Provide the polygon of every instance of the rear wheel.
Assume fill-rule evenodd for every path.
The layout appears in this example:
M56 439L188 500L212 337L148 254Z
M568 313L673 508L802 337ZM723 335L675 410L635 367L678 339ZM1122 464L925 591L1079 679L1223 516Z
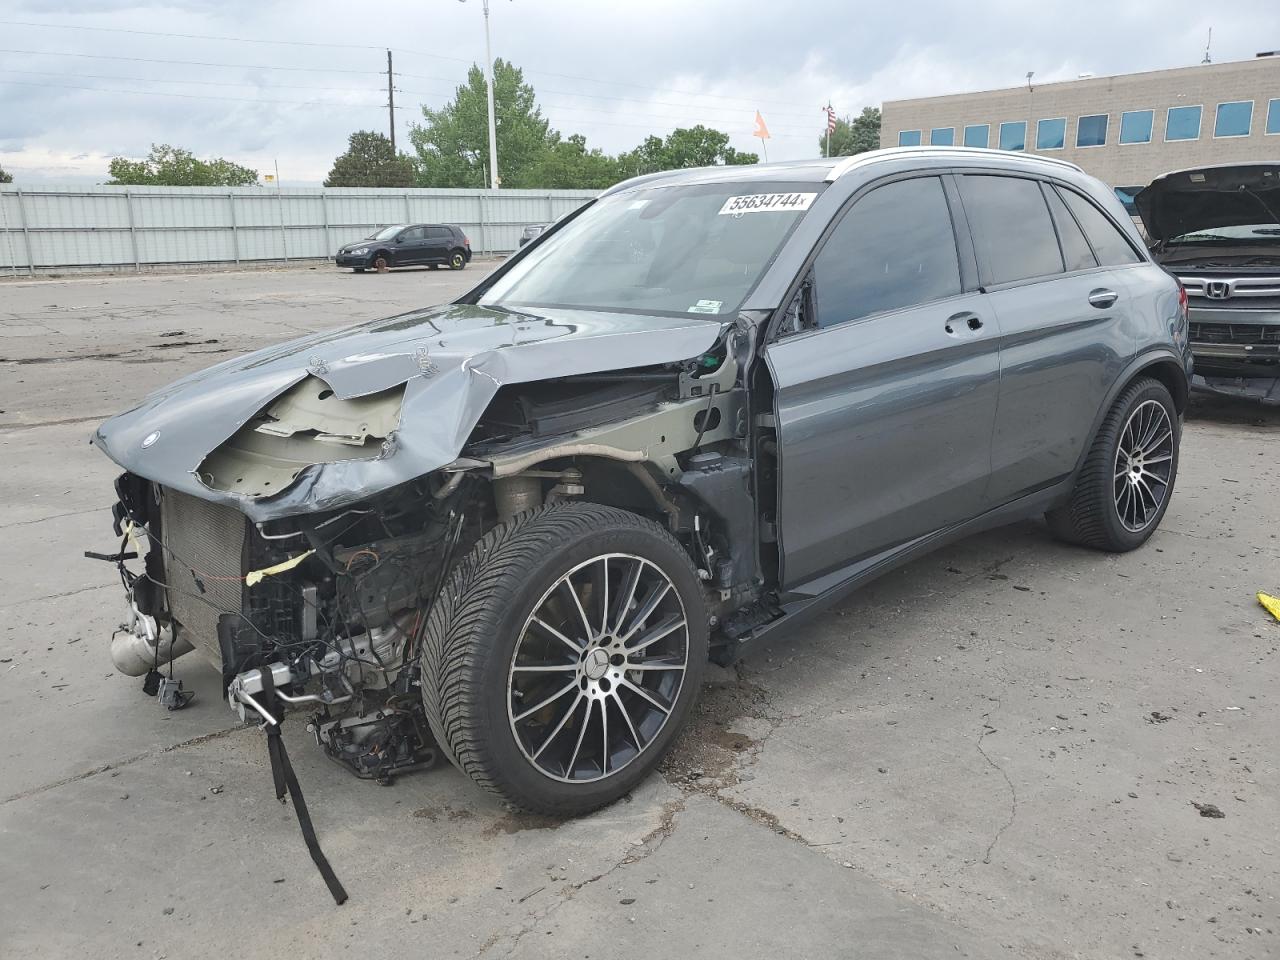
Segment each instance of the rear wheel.
M527 810L561 817L586 813L624 795L652 771L679 731L698 692L707 652L708 623L699 581L686 551L663 527L625 511L592 504L562 503L524 514L492 530L455 569L428 622L423 648L423 696L432 730L447 756L478 784Z
M1135 549L1151 536L1167 509L1177 475L1181 425L1169 390L1159 381L1144 376L1127 386L1106 416L1078 477L1069 502L1045 514L1052 532L1063 540L1117 553Z
M448 263L451 270L462 270L466 265L466 260L462 250L455 250L451 252Z

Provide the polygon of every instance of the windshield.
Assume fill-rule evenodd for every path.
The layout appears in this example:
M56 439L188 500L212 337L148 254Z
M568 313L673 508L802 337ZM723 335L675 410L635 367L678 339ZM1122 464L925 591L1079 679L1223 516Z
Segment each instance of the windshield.
M556 306L666 314L729 314L737 310L824 185L812 183L774 183L746 182L639 188L603 198L539 243L492 286L479 302L488 305Z
M1195 231L1171 238L1170 244L1184 244L1217 241L1229 241L1236 244L1243 243L1264 243L1273 245L1280 241L1280 224L1272 223L1222 226L1204 230Z
M370 235L365 239L376 240L383 240L390 239L404 229L404 225L393 225L381 229Z

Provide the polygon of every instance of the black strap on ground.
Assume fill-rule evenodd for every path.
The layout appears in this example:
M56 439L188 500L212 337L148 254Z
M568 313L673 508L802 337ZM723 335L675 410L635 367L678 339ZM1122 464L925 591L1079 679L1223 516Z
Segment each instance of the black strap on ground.
M337 904L341 905L349 898L320 847L301 789L288 757L287 751L281 735L281 725L283 717L283 706L276 695L270 666L261 668L263 688L264 709L280 720L274 724L268 723L265 730L276 796L283 804L286 790L292 800L301 832L311 857Z

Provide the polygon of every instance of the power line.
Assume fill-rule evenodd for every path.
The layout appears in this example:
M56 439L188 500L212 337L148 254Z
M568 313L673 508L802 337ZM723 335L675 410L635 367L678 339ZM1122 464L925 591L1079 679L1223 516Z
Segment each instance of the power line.
M276 40L167 32L73 24L58 24L12 20L0 20L1 25L118 33L169 38L208 40L263 44L371 50L382 50L382 46L288 40Z
M385 46L286 40L277 40L143 30L70 24L57 24L12 20L0 20L0 24L31 27L117 33L168 38L188 39L357 50L384 50ZM799 107L804 105L798 102L709 94L698 94L674 88L653 87L649 85L568 74L532 68L522 68L527 73L593 83L678 94L682 96L691 95L755 105L766 105ZM475 58L464 58L405 48L391 48L397 52L445 61L472 64ZM307 69L303 68L273 68L261 67L260 69Z
M82 79L103 79L117 81L175 84L262 88L267 85L259 82L203 80L190 80L167 77L140 77L117 75L77 74L69 74L65 72L20 70L8 68L0 68L0 73L13 73L25 75L58 77L75 80ZM271 83L270 89L285 89L354 92L374 94L379 91L368 89L354 90L350 87L338 87Z
M740 110L745 108L734 106L717 107L666 101L651 100L633 97L623 97L599 94L591 94L540 87L534 91L540 97L544 94L554 94L580 98L642 104L649 104L687 108L697 106L703 109L716 110ZM402 72L397 72L398 76L409 78L430 80L462 86L454 81L446 78ZM799 118L808 118L809 114L775 112L771 110L772 115ZM437 95L423 91L404 90L404 92L426 95ZM701 94L688 94L695 97L705 96Z
M354 103L331 100L314 99L310 100L288 100L257 98L241 98L177 93L149 90L126 90L80 85L41 83L26 81L4 80L4 84L54 89L77 90L118 95L158 96L172 98L268 105L286 105L319 106L364 110L385 108L384 103ZM624 127L654 131L654 126L664 125L659 118L654 118L655 122L650 124L642 124L595 120L585 121L594 126ZM780 134L776 139L797 139L808 138L811 134ZM681 118L680 123L696 123L695 118Z
M257 70L268 70L321 73L338 73L372 75L383 75L383 70L359 70L328 67L322 68L296 67L269 65L241 64L133 57L53 51L38 51L0 48L0 53L4 53L37 56L55 56L151 63L185 66L199 66Z
M57 89L81 90L114 94L152 96L260 104L275 104L317 106L321 105L341 108L380 109L386 105L378 103L353 103L331 100L314 99L310 100L289 100L224 97L205 95L176 93L150 90L120 90L93 86L41 83L34 82L5 80L5 84Z

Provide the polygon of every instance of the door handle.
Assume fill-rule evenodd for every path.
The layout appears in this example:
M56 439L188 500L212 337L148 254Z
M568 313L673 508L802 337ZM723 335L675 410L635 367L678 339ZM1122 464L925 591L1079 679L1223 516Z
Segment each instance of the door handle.
M1090 292L1088 296L1088 302L1096 308L1104 309L1113 305L1118 299L1118 295L1115 291L1104 288L1097 288Z
M984 324L981 318L976 314L970 311L963 311L950 316L947 320L944 328L946 333L953 335L962 334L965 329L974 333L981 330Z

